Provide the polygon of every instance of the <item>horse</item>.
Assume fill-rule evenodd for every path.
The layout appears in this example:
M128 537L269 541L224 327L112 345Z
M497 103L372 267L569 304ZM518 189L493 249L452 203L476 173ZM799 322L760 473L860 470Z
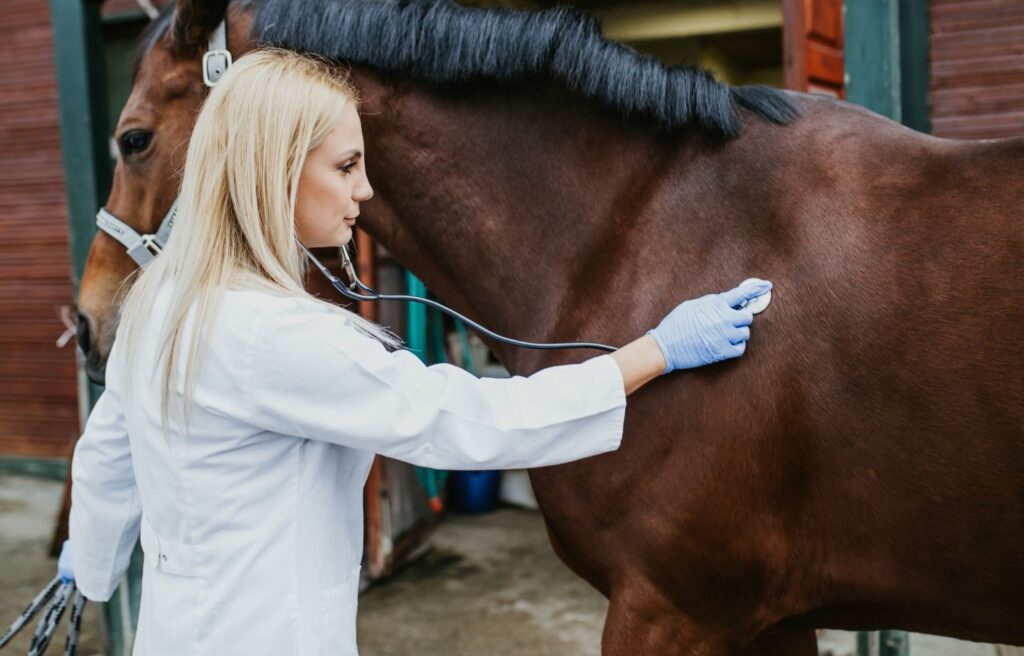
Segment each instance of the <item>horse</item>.
M449 2L178 0L147 28L137 50L133 87L115 133L121 152L106 208L141 232L155 230L174 198L192 121L205 95L199 61L211 32L224 20L233 57L270 44L344 62L361 97L368 172L377 196L363 208L362 226L450 306L504 334L535 341L583 339L621 345L640 335L681 300L724 288L754 274L774 281L774 302L757 320L747 354L738 360L657 379L629 400L622 446L613 453L529 472L553 548L566 565L611 600L602 637L603 654L815 654L815 627L855 630L898 628L986 642L1024 643L1024 455L1024 360L1014 331L1024 320L1019 274L1024 270L1024 140L951 141L920 134L859 107L821 96L726 85L697 69L661 64L602 38L596 22L565 8L531 12L460 7ZM80 342L91 378L100 383L116 325L117 287L135 267L120 245L101 231L92 242L77 302ZM592 356L585 352L522 351L489 341L498 359L516 376Z

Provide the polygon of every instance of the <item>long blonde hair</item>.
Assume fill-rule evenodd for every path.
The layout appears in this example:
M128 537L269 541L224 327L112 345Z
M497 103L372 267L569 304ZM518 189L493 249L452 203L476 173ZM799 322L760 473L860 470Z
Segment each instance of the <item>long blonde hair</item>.
M193 329L185 363L183 417L187 434L191 415L190 398L196 383L197 365L208 346L209 330L227 287L259 289L275 294L310 299L346 316L357 329L393 348L399 344L397 337L379 325L307 293L303 285L308 262L299 249L295 230L295 208L300 174L308 152L321 144L348 105L359 100L345 73L326 59L275 48L264 48L245 55L235 62L211 91L198 116L187 150L174 227L162 253L142 271L136 271L125 283L131 286L120 309L118 336L126 380L124 393L130 394L133 356L141 331L163 329L157 369L161 376L161 425L168 441L168 410L188 309L195 304ZM168 278L176 281L164 326L148 324L157 290Z

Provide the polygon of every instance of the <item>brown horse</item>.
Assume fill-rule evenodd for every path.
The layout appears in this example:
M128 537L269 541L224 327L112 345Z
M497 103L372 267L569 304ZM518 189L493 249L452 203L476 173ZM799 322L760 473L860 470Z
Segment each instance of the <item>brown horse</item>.
M348 61L362 96L369 171L377 197L363 209L362 224L447 303L500 332L533 341L583 339L622 344L644 332L677 302L759 275L775 282L775 302L759 319L747 356L737 361L665 377L630 399L623 446L614 453L530 473L554 547L564 561L611 600L602 643L605 654L814 654L813 626L853 629L901 628L988 642L1024 643L1024 360L1014 332L1024 321L1024 223L1024 141L953 142L921 135L857 107L819 97L729 88L691 70L668 69L602 40L591 23L572 14L466 10L443 3L249 1L233 3L227 16L229 46L235 57L266 42ZM192 120L205 94L198 61L210 32L225 17L225 2L184 1L152 25L143 39L135 84L116 131L122 152L107 208L141 231L154 231L173 199ZM117 286L135 266L119 244L100 232L92 245L78 304L90 374L100 381L114 328ZM585 352L523 352L492 343L501 362L518 375L589 356Z

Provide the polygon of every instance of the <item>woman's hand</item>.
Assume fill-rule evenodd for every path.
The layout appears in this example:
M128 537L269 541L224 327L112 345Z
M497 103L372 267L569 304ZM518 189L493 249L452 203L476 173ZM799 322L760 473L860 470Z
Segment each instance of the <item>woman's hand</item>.
M770 282L757 280L749 282L724 293L711 294L681 303L666 316L657 327L647 332L655 339L667 363L663 374L679 369L693 368L740 356L745 352L746 343L749 338L753 314L744 307L752 300L770 291L773 286Z
M74 582L74 575L71 560L71 555L70 540L65 540L58 560L58 576L65 582Z

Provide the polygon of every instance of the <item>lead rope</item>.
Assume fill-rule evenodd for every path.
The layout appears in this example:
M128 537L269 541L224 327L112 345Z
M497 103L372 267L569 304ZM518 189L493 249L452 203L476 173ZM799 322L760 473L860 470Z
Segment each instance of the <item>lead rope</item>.
M65 645L64 656L74 656L77 648L83 612L87 600L80 591L76 591L76 597L72 609L69 627Z
M54 637L60 621L69 604L72 608L64 655L73 656L76 652L80 630L82 614L87 600L72 582L65 582L57 575L41 590L9 628L0 637L0 650L12 640L44 606L49 599L50 603L36 624L28 651L28 656L39 656L44 653Z

